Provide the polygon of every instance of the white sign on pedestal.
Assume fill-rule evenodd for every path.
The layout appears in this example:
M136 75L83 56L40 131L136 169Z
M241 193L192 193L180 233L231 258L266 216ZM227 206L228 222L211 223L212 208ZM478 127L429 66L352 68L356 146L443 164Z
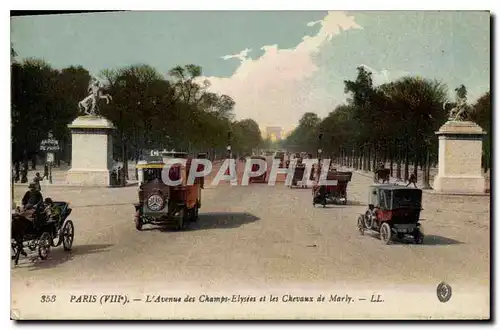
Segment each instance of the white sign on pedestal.
M47 163L53 163L54 161L54 153L49 152L49 153L46 154L46 159Z

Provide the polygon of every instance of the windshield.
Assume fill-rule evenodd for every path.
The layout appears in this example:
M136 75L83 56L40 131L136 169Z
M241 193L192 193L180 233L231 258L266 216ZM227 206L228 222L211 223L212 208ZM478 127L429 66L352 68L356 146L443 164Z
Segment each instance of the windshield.
M152 181L156 179L160 179L161 181L161 177L162 169L160 168L145 168L144 171L144 182L148 182Z
M421 190L414 189L402 190L394 190L392 194L392 200L388 200L388 205L392 205L392 209L401 208L414 208L421 209L421 204L422 194Z

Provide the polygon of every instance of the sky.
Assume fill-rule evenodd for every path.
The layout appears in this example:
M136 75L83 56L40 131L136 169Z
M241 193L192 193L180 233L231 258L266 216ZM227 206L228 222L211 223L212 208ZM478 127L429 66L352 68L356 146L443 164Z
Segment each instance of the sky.
M57 69L80 64L96 76L102 69L113 69L135 64L149 64L166 75L169 69L177 65L196 64L203 68L203 80L210 80L212 91L229 95L235 100L236 119L253 118L263 129L267 126L279 126L290 131L305 112L315 112L322 118L346 100L343 81L356 79L356 67L363 66L373 73L374 83L380 84L409 75L440 80L448 86L450 98L454 97L453 90L462 83L467 87L471 103L490 89L490 12L430 11L362 11L346 12L306 11L223 11L198 12L137 11L129 12L95 13L13 17L11 21L11 42L20 59L31 57L43 59Z

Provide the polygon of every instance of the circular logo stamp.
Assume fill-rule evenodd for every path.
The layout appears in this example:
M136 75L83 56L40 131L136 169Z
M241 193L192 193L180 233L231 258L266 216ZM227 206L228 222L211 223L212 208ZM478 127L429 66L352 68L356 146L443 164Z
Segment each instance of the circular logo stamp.
M439 301L444 303L449 301L451 299L452 293L452 289L450 285L444 282L441 282L437 287L437 296L439 300Z

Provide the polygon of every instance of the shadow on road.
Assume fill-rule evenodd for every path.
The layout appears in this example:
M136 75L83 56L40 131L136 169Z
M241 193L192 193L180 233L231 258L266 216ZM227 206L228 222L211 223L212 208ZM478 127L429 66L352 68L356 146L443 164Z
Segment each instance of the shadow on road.
M437 235L425 235L424 241L422 245L449 245L460 244L464 244L464 242L459 241L449 238Z
M228 212L222 212L218 213L207 213L199 214L199 218L197 222L191 223L189 231L197 230L216 229L227 229L239 227L245 224L254 222L261 219L260 218L249 213L243 212L238 212L234 213Z
M123 202L119 203L110 203L96 204L78 205L73 205L73 203L71 207L74 209L81 208L106 207L119 206L129 206L133 207L133 206L135 202Z
M72 251L65 252L62 246L56 247L52 247L48 257L46 260L41 260L38 255L37 251L31 256L29 256L30 263L24 265L32 271L35 270L49 268L54 267L69 261L77 255L85 255L105 252L113 245L107 244L93 244L89 245L81 245L73 246ZM23 265L18 265L21 267Z
M425 235L424 242L420 245L426 246L447 245L464 244L464 242L459 241L449 238L437 235ZM412 237L413 236L405 236L404 238L400 239L396 237L392 237L391 245L417 245ZM376 232L365 232L365 236L368 236L376 240L379 240L380 235Z
M199 214L199 219L195 222L191 222L188 228L179 232L184 232L200 230L215 229L227 229L240 227L242 225L256 221L261 219L253 215L245 212L215 212L211 213L207 213ZM160 224L148 224L147 227L143 227L142 231L176 232L176 230L171 228L168 224L167 226Z
M347 201L346 205L355 206L367 206L367 204L359 201L353 200L347 200Z

